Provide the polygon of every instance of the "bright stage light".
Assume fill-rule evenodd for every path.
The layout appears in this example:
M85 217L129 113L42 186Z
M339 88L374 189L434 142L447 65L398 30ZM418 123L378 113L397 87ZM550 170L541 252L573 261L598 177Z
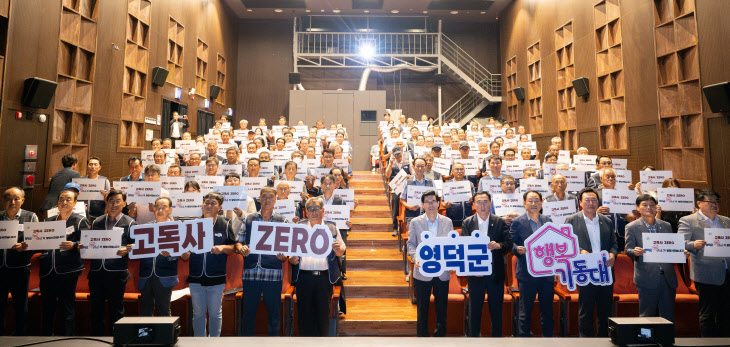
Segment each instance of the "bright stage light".
M374 45L371 43L364 43L360 45L360 55L365 58L368 59L372 58L375 54L376 53Z

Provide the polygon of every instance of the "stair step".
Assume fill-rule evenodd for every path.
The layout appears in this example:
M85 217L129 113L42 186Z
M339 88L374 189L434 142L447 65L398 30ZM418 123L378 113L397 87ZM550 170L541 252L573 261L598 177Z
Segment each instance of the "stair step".
M365 195L355 196L358 200L360 206L384 206L389 209L389 201L387 196L383 193L377 196L373 196Z
M347 315L342 318L338 325L338 336L414 336L416 332L416 323L417 317L416 306L411 304L410 300L406 298L400 298L396 299L388 298L377 298L373 299L365 298L348 298L347 303Z
M387 218L391 217L391 212L388 206L364 206L360 203L357 208L351 212L351 218L366 217L383 218Z
M345 282L348 298L408 298L408 284L405 280L405 276L402 271L392 270L354 270L348 272L348 280Z
M385 248L397 248L398 246L397 236L392 236L392 232L386 231L384 232L380 231L350 231L347 241L347 247L351 249L354 248L366 248L370 249Z
M382 187L376 188L367 187L363 188L354 188L355 197L356 196L359 200L359 196L365 195L370 196L376 195L381 196L385 196L385 191Z
M352 226L352 230L357 231L391 231L392 233L393 227L392 218L351 218Z
M370 181L353 179L349 182L350 188L354 189L366 187L371 188L379 188L384 189L384 185L382 180L372 180Z
M377 181L382 183L383 181L383 175L378 172L374 173L369 171L356 171L354 172L353 173L353 177L351 181L355 182L356 181L362 182L371 181Z
M355 248L347 250L347 264L348 272L351 270L399 270L403 271L403 264L402 255L397 248L393 249L365 249Z

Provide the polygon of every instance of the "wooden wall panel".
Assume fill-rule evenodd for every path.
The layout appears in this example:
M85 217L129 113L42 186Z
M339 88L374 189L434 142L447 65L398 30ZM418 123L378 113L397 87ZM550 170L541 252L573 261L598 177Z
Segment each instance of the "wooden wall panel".
M727 163L730 153L730 123L727 119L719 118L708 119L708 134L709 140L712 145L708 149L711 162L716 163ZM712 165L711 176L712 174L712 188L719 193L721 197L720 214L727 216L730 215L730 203L728 203L730 196L730 168L726 165Z

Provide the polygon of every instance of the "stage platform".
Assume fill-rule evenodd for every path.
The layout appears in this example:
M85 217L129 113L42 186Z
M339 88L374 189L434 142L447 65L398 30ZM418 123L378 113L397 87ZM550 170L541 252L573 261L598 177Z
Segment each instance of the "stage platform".
M461 338L432 338L427 341L423 338L403 337L326 337L322 338L302 337L223 337L215 338L181 337L177 343L178 347L196 347L213 345L217 347L232 346L253 346L282 347L318 347L334 344L350 347L372 347L376 346L421 347L426 343L430 346L455 346L464 347L477 346L481 347L488 346L513 347L534 346L537 342L540 347L608 347L615 346L606 338ZM0 346L7 347L24 345L34 343L42 343L41 346L66 346L70 347L93 346L106 346L101 342L77 339L48 343L41 342L64 337L0 337ZM730 338L677 338L674 346L730 346ZM102 337L101 340L112 342L112 337Z

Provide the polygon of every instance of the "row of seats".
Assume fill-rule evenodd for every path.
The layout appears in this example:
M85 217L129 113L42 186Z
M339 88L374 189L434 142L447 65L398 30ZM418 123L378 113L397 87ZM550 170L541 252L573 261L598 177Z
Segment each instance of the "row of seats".
M242 324L243 297L242 286L243 257L239 254L231 254L227 260L227 276L223 301L223 317L222 336L239 336ZM298 335L296 324L297 311L296 306L297 297L295 287L291 281L291 265L285 261L283 268L283 278L281 298L281 324L280 335L285 336ZM31 262L31 274L29 288L29 296L28 335L41 335L41 294L38 290L39 286L39 254L35 254ZM90 315L89 290L87 277L91 261L86 260L84 270L78 281L76 289L76 336L86 336L90 335L90 325L87 319L81 319ZM124 297L125 316L138 316L140 311L140 292L137 286L139 278L139 260L129 260L130 278L127 282ZM171 315L181 317L182 335L192 336L192 307L189 293L171 303ZM267 312L262 301L258 308L256 319L256 335L267 336ZM188 275L188 261L178 260L178 277L181 281L174 287L174 291L187 289L188 284L185 280ZM335 286L331 304L332 310L330 314L331 320L336 324L338 315L337 306L340 294L340 287ZM10 304L7 314L7 331L12 331L15 326L15 315ZM62 323L58 314L56 326L58 335L62 333ZM12 301L10 294L7 298Z

